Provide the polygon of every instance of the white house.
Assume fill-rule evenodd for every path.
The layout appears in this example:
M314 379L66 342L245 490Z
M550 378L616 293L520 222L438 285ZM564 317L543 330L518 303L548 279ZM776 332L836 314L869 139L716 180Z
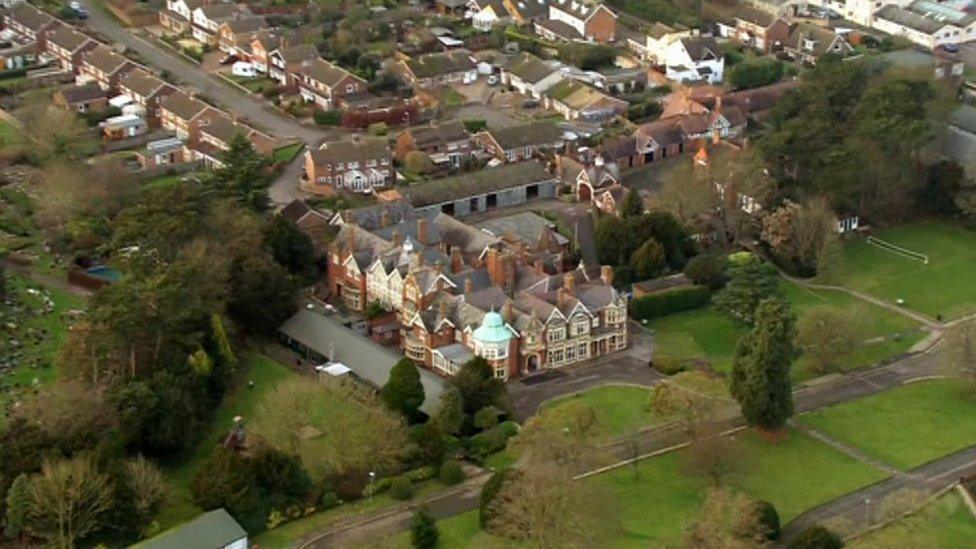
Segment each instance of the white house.
M904 7L892 4L884 6L874 14L873 28L893 35L904 37L917 44L933 50L941 44L966 42L976 39L976 15L953 7L946 3L938 3L927 0L917 0Z
M474 0L469 3L469 7L474 14L472 17L472 25L478 30L484 32L489 32L496 26L510 19L508 12L501 0Z
M526 53L515 59L503 70L502 77L503 84L510 86L521 94L540 99L547 90L564 79L561 72L555 67L530 54Z
M681 39L672 43L667 47L665 56L666 74L668 79L681 82L705 81L711 84L716 84L722 82L724 75L724 56L716 41L710 37L694 37Z
M643 40L628 38L628 47L643 60L656 65L664 65L667 47L674 42L684 38L690 38L693 34L691 30L686 28L677 29L656 21L648 31Z

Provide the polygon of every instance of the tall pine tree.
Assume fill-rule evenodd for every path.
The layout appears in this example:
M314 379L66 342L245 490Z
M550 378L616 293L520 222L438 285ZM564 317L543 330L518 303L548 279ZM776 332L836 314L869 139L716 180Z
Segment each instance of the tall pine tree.
M739 402L742 413L749 425L768 430L781 428L793 413L792 390L790 376L790 368L797 355L794 345L795 329L795 316L785 301L775 297L763 300L756 309L755 324L750 333L741 339L736 348L731 377L731 394Z
M746 325L753 325L755 312L761 301L774 295L778 288L778 279L775 268L750 252L740 252L728 256L727 274L728 280L725 289L715 295L713 301L721 309L727 313L734 322Z
M404 358L399 361L390 372L390 377L380 391L380 397L391 410L402 413L409 421L417 417L419 408L425 400L425 393L417 367L410 359Z

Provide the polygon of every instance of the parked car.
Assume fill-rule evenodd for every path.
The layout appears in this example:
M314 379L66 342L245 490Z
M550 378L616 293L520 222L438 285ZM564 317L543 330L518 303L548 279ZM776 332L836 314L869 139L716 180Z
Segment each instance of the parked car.
M531 109L536 108L540 106L540 102L536 100L530 99L531 100L527 100L522 103L522 108L529 109Z
M229 54L220 61L220 65L231 65L241 60L235 55Z
M82 9L82 8L79 2L73 0L68 4L71 9L77 11Z
M79 8L75 10L76 16L81 20L85 20L88 18L88 14L86 10L83 8Z
M941 45L941 48L945 51L951 53L955 53L959 51L959 46L953 43L946 43Z

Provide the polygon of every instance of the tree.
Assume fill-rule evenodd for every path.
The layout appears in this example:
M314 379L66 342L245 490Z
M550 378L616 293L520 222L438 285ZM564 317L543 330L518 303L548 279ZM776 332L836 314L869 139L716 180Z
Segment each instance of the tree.
M279 265L258 256L235 259L231 267L230 282L230 294L227 306L227 314L243 328L258 334L273 335L277 329L297 308L295 283L286 270Z
M729 255L727 269L728 281L725 288L714 297L714 303L729 316L735 322L746 325L753 325L756 309L761 301L774 295L778 287L778 279L775 268L750 252L739 252Z
M98 146L93 134L82 120L72 112L55 106L46 98L32 101L16 112L24 127L29 129L34 152L43 160L56 159L79 160L92 153Z
M148 524L156 514L169 493L169 486L159 469L150 461L141 456L126 461L124 465L125 475L125 482L132 496L135 513L135 522L139 524Z
M414 173L423 175L432 172L434 168L433 162L429 156L421 151L411 151L405 156L404 163L407 170Z
M267 500L273 509L285 509L290 506L304 503L308 500L314 489L314 484L302 467L300 462L296 457L278 450L268 444L258 443L248 459L248 464L251 468L259 490L263 498Z
M855 350L861 341L860 328L856 315L851 311L841 311L831 307L824 306L811 309L800 318L797 327L797 345L807 354L812 357L815 370L819 373L825 373Z
M528 469L538 464L554 464L576 472L593 468L605 462L604 453L600 446L601 431L594 409L580 402L571 402L562 407L560 413L552 418L542 415L534 416L527 421L517 436L510 440L509 447L521 457L521 461Z
M770 85L782 79L784 69L783 63L775 59L755 59L737 63L731 68L729 77L732 87L736 89L747 89Z
M792 390L790 376L790 368L796 355L794 346L795 330L795 319L786 302L777 298L768 298L761 302L756 311L755 325L749 333L739 341L735 351L730 388L732 395L739 403L748 424L762 429L771 430L781 428L793 412Z
M426 507L421 507L414 515L411 524L411 542L413 547L417 549L431 549L437 546L439 536L439 532L435 520Z
M297 226L294 222L279 215L273 217L271 221L265 226L264 235L265 244L270 250L275 261L286 268L291 274L301 276L310 276L314 274L316 257L315 247L310 237Z
M491 527L495 520L497 506L495 503L503 487L506 483L514 481L521 474L518 469L511 468L496 471L483 486L479 498L479 524L483 530L490 531Z
M744 462L740 446L734 437L724 435L710 423L701 423L695 428L685 463L686 470L689 474L703 476L709 479L714 487L721 485L724 479L740 470Z
M959 211L956 198L964 187L965 173L961 165L953 160L942 159L926 167L925 174L925 181L918 191L916 197L919 206L925 211L932 214L946 216L955 214Z
M650 238L640 248L639 247L631 258L632 270L633 275L636 279L643 280L654 278L662 274L667 265L663 247L654 239Z
M248 138L243 133L239 133L232 139L228 149L219 155L223 165L210 173L210 184L225 196L231 197L242 205L255 211L266 211L269 206L267 188L270 183L270 159L256 151Z
M826 528L818 525L808 528L798 535L789 546L790 549L842 549L845 545L840 537Z
M45 460L39 473L30 480L30 502L28 506L24 528L30 535L46 540L59 547L73 547L76 542L94 533L105 525L101 522L113 508L113 488L109 478L99 471L92 457L88 455L80 455L70 459Z
M689 261L684 270L684 274L696 284L706 286L713 290L717 290L724 286L726 279L725 273L728 262L727 256L721 253L711 251L696 256Z
M419 409L425 400L425 395L418 368L409 358L403 358L392 368L389 378L380 391L380 396L384 403L392 410L400 413L409 420L417 418L419 414Z
M685 227L694 227L704 215L714 213L719 203L719 199L714 182L711 181L707 171L701 169L690 162L682 162L669 170L663 180L660 191L653 196L651 207L670 213Z
M700 519L694 523L688 531L685 540L685 547L699 549L746 549L761 546L767 539L766 528L755 501L744 494L720 488L709 488L700 515Z
M209 457L200 467L191 484L191 492L195 503L204 510L224 508L251 534L264 531L270 511L268 503L262 500L253 471L244 459L233 451L217 444Z
M762 222L763 228L761 237L779 256L794 263L799 270L815 272L822 259L837 241L837 220L824 197L810 198L801 206L794 202L787 202L764 217Z
M462 398L461 394L456 387L451 386L447 388L441 393L439 406L431 420L437 423L445 434L458 434L460 431L464 422L464 414Z
M28 478L25 474L20 474L15 478L6 495L6 519L5 523L4 536L9 539L15 539L20 537L23 531L25 519L30 501L30 482Z
M481 409L487 406L505 407L506 389L504 382L494 377L490 364L482 357L476 356L464 364L456 376L451 380L453 387L457 389L460 394L465 414L472 415Z
M626 195L623 202L620 207L620 213L622 217L630 217L639 216L643 214L645 210L644 204L639 192L635 189L631 189Z
M781 524L778 512L773 504L764 500L755 501L760 521L764 526L765 534L767 539L772 540L778 538L781 532Z

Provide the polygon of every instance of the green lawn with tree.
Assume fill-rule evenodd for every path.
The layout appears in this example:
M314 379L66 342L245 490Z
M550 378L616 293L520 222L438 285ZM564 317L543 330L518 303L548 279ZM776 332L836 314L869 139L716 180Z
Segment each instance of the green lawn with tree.
M918 382L800 416L799 421L860 449L869 455L904 470L913 468L976 443L976 396L956 379Z
M904 547L951 548L971 547L976 537L976 520L959 495L954 492L950 492L931 503L917 513L848 543L849 549L899 549Z
M818 281L835 284L864 292L893 303L902 298L906 307L934 317L940 315L949 320L976 310L976 279L972 275L972 266L976 260L976 233L957 224L945 221L928 221L908 224L876 232L875 236L893 244L929 256L928 264L887 251L868 243L865 238L853 237L844 245L838 258L827 266Z

